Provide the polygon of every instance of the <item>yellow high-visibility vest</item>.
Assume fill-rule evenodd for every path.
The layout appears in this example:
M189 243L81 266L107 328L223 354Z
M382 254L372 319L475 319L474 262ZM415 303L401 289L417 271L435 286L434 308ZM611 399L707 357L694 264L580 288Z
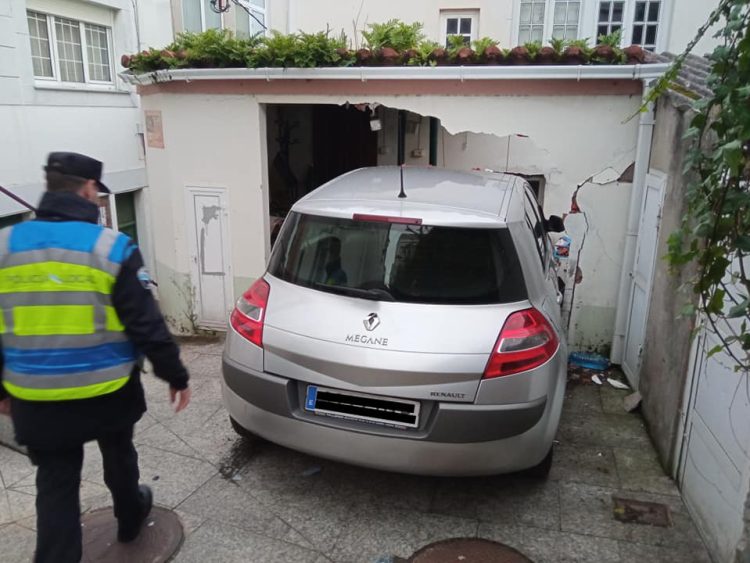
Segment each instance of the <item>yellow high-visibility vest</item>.
M133 250L132 241L125 235L90 223L73 221L53 222L36 220L22 223L0 231L0 332L2 336L4 363L3 384L10 396L29 401L61 401L90 398L114 392L126 384L136 360L136 353L112 304L112 291L122 263Z

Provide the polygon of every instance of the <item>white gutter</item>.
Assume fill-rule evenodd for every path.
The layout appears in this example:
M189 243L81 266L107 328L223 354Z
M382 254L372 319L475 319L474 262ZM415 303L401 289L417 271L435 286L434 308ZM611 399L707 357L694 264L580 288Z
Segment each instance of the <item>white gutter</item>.
M633 184L631 192L623 261L618 294L614 332L610 361L615 364L621 364L624 356L624 345L627 328L631 289L641 214L642 199L650 163L650 155L655 119L654 107L653 103L649 103L646 111L640 115L636 152ZM644 93L649 85L644 82Z
M388 67L334 67L312 68L261 68L257 69L239 68L186 69L162 70L136 75L129 71L120 74L122 79L132 84L142 85L174 81L218 80L312 80L316 79L335 80L453 80L604 80L608 79L637 80L657 80L670 66L670 62L639 65L589 65L567 66L560 65L486 66Z

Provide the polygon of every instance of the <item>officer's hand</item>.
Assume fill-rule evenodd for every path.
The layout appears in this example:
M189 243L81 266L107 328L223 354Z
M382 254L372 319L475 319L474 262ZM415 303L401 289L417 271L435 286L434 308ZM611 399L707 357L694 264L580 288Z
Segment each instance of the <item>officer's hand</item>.
M6 398L2 400L0 400L0 414L10 416L11 412L11 405L10 398Z
M190 387L188 387L182 390L178 390L170 387L169 391L170 401L174 406L175 412L179 412L189 405L191 397L192 391Z

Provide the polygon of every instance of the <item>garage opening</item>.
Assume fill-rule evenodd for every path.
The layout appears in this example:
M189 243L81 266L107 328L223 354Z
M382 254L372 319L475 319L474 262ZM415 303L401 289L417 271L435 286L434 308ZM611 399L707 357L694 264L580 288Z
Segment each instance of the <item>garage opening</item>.
M348 105L304 104L269 104L266 108L268 158L269 202L272 233L296 201L325 182L354 169L378 164L378 135L370 123L375 113L367 107Z

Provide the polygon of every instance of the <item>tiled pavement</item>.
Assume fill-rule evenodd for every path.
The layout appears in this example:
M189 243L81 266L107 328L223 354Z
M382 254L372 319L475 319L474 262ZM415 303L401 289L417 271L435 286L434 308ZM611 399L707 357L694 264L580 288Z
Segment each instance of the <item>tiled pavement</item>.
M187 562L369 562L394 556L407 557L427 543L451 537L484 537L518 548L537 563L557 562L710 562L701 541L673 482L662 473L639 416L624 413L620 405L624 392L607 387L577 384L569 386L551 478L543 483L507 476L459 479L418 477L367 470L302 455L266 442L241 440L233 432L221 405L219 381L221 342L183 345L183 356L193 376L194 401L185 412L174 416L167 401L167 387L150 375L144 376L150 410L136 429L143 481L154 487L156 502L176 510L184 523L187 538L176 560ZM0 552L3 562L30 560L35 536L33 469L25 457L0 445ZM612 495L667 504L672 509L673 527L662 528L617 522L612 518ZM101 478L101 462L96 446L87 445L81 497L84 511L104 506L110 502Z

